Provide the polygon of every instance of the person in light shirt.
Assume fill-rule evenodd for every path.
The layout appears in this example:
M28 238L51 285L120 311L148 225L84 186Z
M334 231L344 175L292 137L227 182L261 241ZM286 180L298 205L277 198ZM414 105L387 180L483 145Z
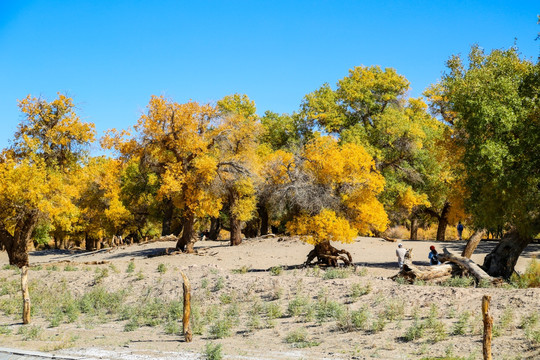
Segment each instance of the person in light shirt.
M398 259L398 263L400 270L403 268L404 261L406 253L407 253L407 248L406 250L400 242L398 245L398 247L396 250L396 255Z

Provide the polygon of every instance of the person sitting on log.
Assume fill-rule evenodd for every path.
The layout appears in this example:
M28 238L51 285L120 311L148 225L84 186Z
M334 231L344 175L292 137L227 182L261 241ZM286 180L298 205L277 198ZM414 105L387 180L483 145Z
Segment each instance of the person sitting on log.
M441 264L438 259L438 254L435 248L436 247L432 245L431 247L430 245L430 251L428 257L430 261L430 265L439 265Z

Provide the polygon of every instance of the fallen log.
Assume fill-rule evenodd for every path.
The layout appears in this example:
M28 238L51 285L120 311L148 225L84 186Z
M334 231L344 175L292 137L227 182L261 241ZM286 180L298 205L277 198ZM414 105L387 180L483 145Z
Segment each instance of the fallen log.
M438 257L439 261L444 262L449 262L454 263L465 269L470 273L476 278L478 282L482 281L491 283L492 284L499 284L502 279L494 278L489 275L475 263L471 260L467 258L460 256L456 255L451 252L446 248L443 249L443 254L439 254Z
M461 268L457 265L452 263L434 266L415 266L408 262L405 262L402 269L395 275L391 279L403 278L413 283L416 280L431 280L458 274L461 273Z

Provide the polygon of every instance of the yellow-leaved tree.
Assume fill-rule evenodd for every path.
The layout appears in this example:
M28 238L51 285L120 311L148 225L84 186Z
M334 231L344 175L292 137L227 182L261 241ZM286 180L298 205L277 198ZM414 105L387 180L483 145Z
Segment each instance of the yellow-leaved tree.
M0 241L7 250L10 264L23 268L22 282L24 303L23 322L27 324L30 320L30 300L27 292L25 276L28 263L28 244L31 239L33 230L39 221L56 222L68 226L74 217L69 215L71 211L76 211L73 201L77 192L73 185L77 182L78 170L86 155L85 147L94 140L95 133L93 124L83 123L74 111L74 104L69 97L59 94L58 98L51 102L29 96L19 102L19 107L25 116L20 124L14 138L12 147L3 151L0 158Z
M140 118L135 128L135 136L129 137L129 133L113 134L103 142L108 146L114 146L122 154L124 159L140 159L141 167L150 169L157 175L159 184L157 194L163 205L163 235L171 234L172 211L176 210L181 218L182 236L177 240L176 248L183 251L194 252L193 245L195 241L195 225L197 218L208 216L217 216L223 202L213 189L218 167L216 144L212 127L217 111L212 105L203 105L192 101L182 104L168 100L163 97L152 96L145 112Z
M306 262L308 265L316 256L319 262L336 267L338 259L348 264L353 263L350 254L344 250L339 250L330 245L330 241L338 241L344 243L353 242L357 234L368 235L386 230L388 219L383 206L377 198L384 188L385 180L375 168L375 164L372 158L361 146L351 143L340 145L330 136L317 137L307 145L301 155L296 160L294 166L290 164L276 169L280 171L286 169L289 179L278 193L279 201L289 208L293 218L286 226L289 232L300 236L315 247L310 253Z
M230 219L230 246L242 244L242 224L252 218L256 209L257 202L256 193L257 177L259 164L257 154L258 138L262 131L262 127L257 120L255 104L245 95L234 94L225 97L218 102L218 107L220 114L220 123L214 132L214 138L217 144L219 162L218 167L218 175L220 191Z

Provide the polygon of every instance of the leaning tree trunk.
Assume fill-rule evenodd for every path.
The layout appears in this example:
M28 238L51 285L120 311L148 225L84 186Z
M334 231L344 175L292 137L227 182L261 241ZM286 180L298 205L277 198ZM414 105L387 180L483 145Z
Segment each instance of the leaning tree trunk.
M437 236L436 240L439 241L445 241L445 235L446 229L448 225L448 216L450 208L450 205L447 201L444 205L440 215L439 218L438 226L437 231Z
M0 228L0 239L7 251L10 265L15 265L20 268L24 266L28 266L28 244L31 240L31 236L39 218L39 211L33 210L20 217L15 226L14 236L12 235L6 230L4 225L2 224Z
M195 218L193 214L189 214L184 217L183 224L183 229L182 236L178 240L176 245L176 249L180 250L187 253L194 253L194 244L196 241L195 232L194 230Z
M219 217L215 218L211 218L209 234L208 235L208 239L215 241L218 239L221 228L221 221Z
M232 214L231 213L230 220L230 245L232 246L236 246L241 244L242 242L241 225L241 221L236 218L237 217Z
M529 236L522 236L516 230L506 233L498 244L485 258L482 267L488 274L494 277L498 277L499 276L508 279L514 271L514 268L520 255L527 246L533 239Z
M305 266L310 265L313 260L317 257L317 263L323 265L337 267L338 265L338 261L342 261L346 266L352 265L353 261L350 253L344 250L340 250L335 248L331 245L329 241L323 241L323 242L316 244L314 249L308 254Z
M476 230L471 236L467 242L466 246L463 251L461 255L462 257L471 258L471 257L481 240L485 233L486 233L484 229L479 229L481 230Z

